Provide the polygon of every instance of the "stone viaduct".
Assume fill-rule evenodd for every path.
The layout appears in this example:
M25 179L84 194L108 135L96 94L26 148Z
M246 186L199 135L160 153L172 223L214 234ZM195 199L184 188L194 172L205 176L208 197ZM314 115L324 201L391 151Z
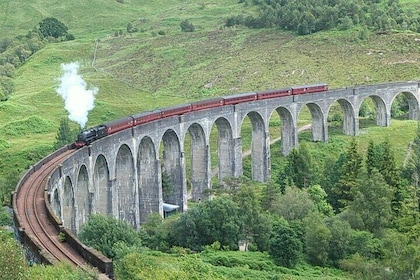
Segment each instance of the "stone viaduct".
M298 143L297 122L300 111L307 105L312 117L312 136L314 141L328 141L328 132L327 119L332 103L339 102L343 113L343 132L347 135L359 135L359 112L362 102L367 98L372 98L376 107L376 122L378 126L389 126L391 121L391 106L397 95L402 94L407 96L409 107L409 119L419 120L420 85L417 81L335 89L323 92L269 99L214 108L162 119L113 134L78 150L61 164L51 175L48 184L49 201L55 214L63 221L64 226L77 233L93 212L111 216L125 221L137 228L145 221L149 213L163 213L163 203L178 204L181 211L187 210L187 174L191 189L190 197L194 201L207 198L205 190L211 187L212 172L211 167L210 134L215 125L218 133L217 153L218 179L228 176L239 176L243 174L241 125L248 116L252 125L251 156L252 179L261 182L270 179L270 144L269 121L273 114L278 114L281 120L282 150L283 154L289 153ZM172 193L163 201L162 184L163 169L168 174L174 187ZM191 163L186 163L185 151L188 151ZM186 142L187 132L190 136Z

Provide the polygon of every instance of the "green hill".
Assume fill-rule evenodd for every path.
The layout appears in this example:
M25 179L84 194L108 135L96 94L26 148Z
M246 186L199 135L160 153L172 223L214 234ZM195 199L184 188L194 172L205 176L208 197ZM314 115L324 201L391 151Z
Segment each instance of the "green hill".
M379 35L372 33L367 41L358 39L359 31L357 27L344 32L330 31L301 36L275 29L250 29L243 27L225 28L224 23L229 16L240 14L256 14L254 8L234 0L205 2L193 1L117 1L52 1L4 1L0 3L0 40L25 34L32 29L45 17L54 17L65 23L76 39L72 41L48 44L18 68L13 79L15 90L7 102L0 102L0 132L9 129L11 123L23 123L31 116L40 121L38 125L49 124L39 129L43 134L26 132L15 135L0 133L3 150L2 163L7 165L9 161L14 163L13 172L7 166L1 171L8 174L25 170L37 156L23 160L15 156L40 146L44 150L54 142L60 119L66 116L63 102L56 92L62 72L60 68L61 63L79 62L81 73L88 86L99 88L94 109L89 113L88 127L119 117L146 110L192 100L235 93L316 82L328 82L331 88L360 84L371 84L391 81L420 80L420 35L412 32L395 32ZM184 19L195 25L195 32L182 32L179 25ZM128 23L139 32L127 33ZM406 1L405 5L416 5Z
M333 30L302 36L276 29L249 29L243 26L225 27L227 17L239 15L257 15L257 9L235 0L214 0L210 2L177 0L157 1L134 0L108 1L103 0L75 1L36 0L10 1L0 1L0 40L25 35L47 17L54 17L65 23L76 40L48 44L17 69L13 79L15 90L8 100L0 103L0 193L6 203L20 175L31 164L51 151L60 122L67 114L62 100L56 92L62 72L60 67L61 63L80 62L80 72L89 87L98 87L94 109L89 114L88 126L92 126L106 121L138 112L188 101L229 94L310 83L327 82L331 88L396 81L420 80L420 33L396 31L383 34L371 33L367 39L361 40L359 26L346 31ZM399 130L404 135L414 135L415 123L404 124L394 122L392 131ZM186 19L195 26L195 32L182 32L180 25ZM411 137L394 143L396 150L404 152ZM420 10L417 1L401 1L405 7ZM382 134L375 129L373 133L374 137L383 138L387 131ZM133 27L136 32L127 33L127 26ZM402 163L403 155L397 158Z

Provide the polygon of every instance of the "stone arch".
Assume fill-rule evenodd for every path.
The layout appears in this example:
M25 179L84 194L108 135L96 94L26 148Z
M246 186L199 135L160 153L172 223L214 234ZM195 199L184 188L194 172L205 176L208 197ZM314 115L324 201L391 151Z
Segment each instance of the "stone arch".
M419 103L414 94L410 92L401 92L392 97L390 107L392 107L392 105L397 97L401 94L403 94L407 99L409 110L409 114L408 118L411 120L419 120L419 111L420 113Z
M159 163L157 157L154 143L150 137L145 137L140 141L137 160L137 174L139 185L139 206L140 222L145 222L149 213L160 213L161 211L162 196L161 183L161 177Z
M73 232L76 232L75 219L74 195L74 191L72 182L71 181L70 177L66 176L64 183L63 191L62 208L62 212L61 210L62 215L61 219L63 223L64 226L69 229Z
M297 146L297 135L295 121L293 118L292 114L288 109L283 107L280 107L275 109L275 110L278 114L280 117L282 125L281 128L281 136L282 154L285 155L289 154L293 147Z
M218 131L217 153L218 155L218 176L219 180L225 177L229 177L234 176L234 146L235 148L232 129L231 125L227 119L223 118L218 118L215 123Z
M163 170L169 177L173 189L165 195L163 193L163 200L168 203L173 204L180 206L180 210L183 211L183 206L186 199L186 186L184 182L184 170L185 166L183 157L183 153L181 153L181 149L180 142L178 135L172 129L168 129L164 134L162 138L163 148L163 152L162 165Z
M82 165L79 170L77 178L76 191L77 189L75 198L77 213L76 229L77 233L79 231L81 226L86 222L87 222L92 210L92 202L91 195L88 188L89 184L89 179L87 169L85 165Z
M315 141L326 141L325 124L324 120L325 118L324 113L323 113L321 108L318 104L312 103L305 104L308 108L310 112L312 120L311 126L312 134L312 140Z
M120 146L116 158L115 172L116 176L115 180L114 191L113 193L116 193L116 197L113 197L113 200L116 201L117 218L126 222L130 224L135 228L137 228L136 215L136 182L132 152L128 146L124 144Z
M342 99L338 99L337 101L341 108L343 112L343 132L345 135L349 135L354 136L358 135L358 114L355 114L355 112L352 103L351 104L348 100ZM328 113L329 113L332 106L332 103L328 109Z
M211 171L210 162L210 149L208 144L206 140L206 136L202 126L196 123L194 123L187 129L191 139L190 155L191 165L191 176L190 180L191 184L191 197L192 201L199 201L206 198L205 190L209 188L210 184L209 180Z
M265 159L267 156L267 152L266 129L264 121L262 117L259 113L255 112L251 112L246 115L250 118L252 128L251 143L251 174L252 180L260 182L264 182L267 178L267 171L268 169L267 162Z
M96 159L94 167L93 180L94 198L93 207L93 211L94 211L103 215L108 215L112 213L111 194L111 183L109 179L109 170L108 163L104 155L100 154Z
M365 99L370 97L374 102L376 110L376 124L379 126L388 126L389 124L389 120L390 116L387 116L387 107L385 101L379 96L375 95L371 95L365 98ZM363 101L362 101L359 106L361 106L361 105ZM360 110L360 107L357 109Z

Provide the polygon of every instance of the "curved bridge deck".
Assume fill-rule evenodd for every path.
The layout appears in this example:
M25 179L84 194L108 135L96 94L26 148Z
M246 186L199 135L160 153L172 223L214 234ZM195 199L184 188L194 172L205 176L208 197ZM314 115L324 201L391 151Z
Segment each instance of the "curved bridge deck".
M18 228L20 239L32 251L38 252L39 256L37 261L50 264L55 264L59 262L66 262L76 267L88 268L90 265L74 246L65 241L60 240L59 223L52 221L46 194L46 187L50 175L65 158L72 154L75 150L67 149L63 152L51 155L30 169L20 183L17 190L13 195L14 213L15 223ZM110 279L104 274L100 274L100 279Z

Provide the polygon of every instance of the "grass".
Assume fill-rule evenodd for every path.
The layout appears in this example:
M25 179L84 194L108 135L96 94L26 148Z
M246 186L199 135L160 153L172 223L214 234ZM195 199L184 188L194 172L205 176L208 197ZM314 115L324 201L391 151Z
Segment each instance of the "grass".
M54 17L66 24L69 28L69 32L79 38L88 39L94 39L108 36L118 30L126 30L127 23L141 24L141 27L150 31L163 29L168 33L178 31L180 20L189 19L201 29L208 28L216 28L224 22L221 15L239 11L240 7L232 0L225 1L217 0L207 3L199 1L180 1L174 0L162 1L128 0L123 4L116 1L99 0L87 1L77 0L73 1L41 0L32 1L28 0L18 1L1 1L0 6L0 33L9 36L16 34L25 34L39 23L43 19L47 17Z
M316 82L328 82L332 88L392 81L420 80L420 46L417 41L419 35L414 33L396 33L385 35L371 35L368 41L359 41L357 29L344 32L330 31L300 37L274 29L257 30L240 27L224 28L223 23L227 17L241 13L248 14L256 12L232 0L227 1L217 0L211 2L149 1L127 1L123 4L113 1L95 0L87 2L79 1L58 1L54 0L34 1L25 0L20 2L6 1L0 2L0 35L5 36L24 35L46 16L54 16L66 24L76 40L48 45L34 55L16 71L15 92L8 101L0 103L0 132L2 159L5 151L14 154L26 148L53 144L60 120L66 116L62 99L55 93L61 73L60 64L77 61L81 64L81 73L89 86L99 87L94 109L89 114L88 127L116 118L147 110L209 97ZM38 121L30 126L21 129L39 130L40 134L11 132L14 124L25 124L31 115ZM180 31L179 22L188 18L196 27L197 32L185 33ZM244 150L250 146L249 125L244 125ZM128 22L140 28L140 32L129 34L124 31ZM308 113L300 113L298 121L300 125L308 122ZM115 37L114 32L122 29L125 35ZM278 127L272 127L276 137L281 136ZM28 164L18 161L14 163L22 168ZM0 173L12 171L6 165ZM162 29L166 35L156 35Z
M89 86L99 87L94 109L89 114L88 127L142 111L214 96L310 83L326 82L333 88L393 81L420 80L420 35L413 33L393 33L386 35L371 35L367 41L359 41L357 28L346 32L328 31L301 37L274 29L256 30L242 27L228 28L222 26L228 16L255 13L234 0L215 0L210 2L169 0L127 0L122 4L116 1L100 0L82 1L32 0L12 1L0 1L0 38L24 35L46 17L54 17L65 23L77 40L46 45L17 70L15 78L15 92L7 102L0 102L0 193L8 200L20 174L32 164L50 152L59 126L60 119L66 117L63 101L55 92L61 75L60 64L77 61L81 64L81 73ZM397 162L401 165L405 158L408 144L414 137L417 122L393 120L390 127L384 128L362 124L358 138L361 152L365 151L369 138L378 143L389 137L394 149ZM299 134L299 140L307 142L315 157L321 161L338 155L347 145L351 138L342 134L342 127L329 129L329 143L312 143L310 131ZM338 272L315 268L302 267L285 271L287 279L342 279ZM216 272L245 280L247 275L269 279L270 275L255 271L244 265L236 267L212 267ZM276 143L271 148L273 178L281 164L280 144ZM186 18L195 25L196 32L182 34L179 23ZM250 126L248 121L242 126L244 150L250 147ZM280 136L280 119L273 115L270 130L274 138ZM312 120L306 108L299 116L299 127ZM419 10L418 0L400 0L406 8ZM126 28L128 22L139 28L140 32L127 34ZM256 263L267 263L261 256L252 255ZM216 137L212 137L211 150L216 151ZM212 161L213 167L218 157L213 152ZM125 35L114 36L120 29ZM218 136L215 128L211 135ZM160 30L166 35L157 35ZM251 165L245 161L246 169Z

